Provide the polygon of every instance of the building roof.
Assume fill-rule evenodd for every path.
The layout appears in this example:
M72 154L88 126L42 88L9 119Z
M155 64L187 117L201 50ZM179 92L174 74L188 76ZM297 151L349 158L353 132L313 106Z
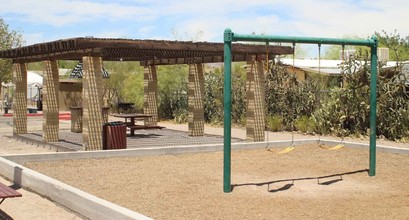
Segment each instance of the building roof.
M285 65L291 66L294 65L294 67L310 72L320 72L327 75L340 75L342 71L341 64L344 61L340 60L322 60L318 61L317 59L279 59ZM409 76L409 61L399 61L401 62L393 61L388 61L382 68L386 70L390 69L391 71L395 68L397 64L402 65L402 72ZM363 61L360 62L363 63Z
M294 59L294 64L296 67L305 68L318 68L319 65L322 68L339 68L339 67L342 62L342 60L323 60L321 59L320 61L316 59ZM281 62L284 64L289 65L293 65L293 59L281 59Z
M308 72L319 72L326 75L340 75L342 70L340 66L342 62L342 60L320 60L320 61L316 59L281 59L281 62L286 65L292 66L293 65L298 68L304 70Z
M13 59L13 62L34 62L46 60L76 60L80 61L85 56L97 56L109 61L140 61L141 65L158 64L178 64L198 62L207 63L218 62L222 62L224 57L224 43L176 41L152 40L118 39L113 39L88 37L86 38L76 38L66 39L43 43L12 49L0 51L0 58L6 58ZM258 59L264 59L266 55L266 51L269 51L269 56L284 54L290 54L294 51L291 47L270 45L272 46L259 45L243 44L233 44L232 49L233 61L245 61L249 56L256 55Z

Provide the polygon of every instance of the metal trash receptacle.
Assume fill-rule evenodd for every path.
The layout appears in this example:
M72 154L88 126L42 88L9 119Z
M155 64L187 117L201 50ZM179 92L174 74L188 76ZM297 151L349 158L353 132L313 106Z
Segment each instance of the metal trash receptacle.
M108 122L103 125L103 150L118 149L126 149L126 127L125 123L121 122Z

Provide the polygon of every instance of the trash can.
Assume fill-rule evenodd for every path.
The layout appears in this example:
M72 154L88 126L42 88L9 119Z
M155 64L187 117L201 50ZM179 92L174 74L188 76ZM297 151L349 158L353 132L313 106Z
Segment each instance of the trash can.
M103 150L120 149L126 149L126 127L125 123L121 122L108 122L103 125Z

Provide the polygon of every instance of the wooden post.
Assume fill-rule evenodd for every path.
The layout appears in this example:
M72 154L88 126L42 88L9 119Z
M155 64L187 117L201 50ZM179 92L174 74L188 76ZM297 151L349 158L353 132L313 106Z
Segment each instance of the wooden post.
M27 134L27 68L25 63L13 63L13 82L15 85L15 93L13 97L13 134Z
M247 79L246 83L247 91L247 113L246 132L247 140L250 141L259 142L264 141L265 137L265 98L265 79L264 72L263 61L255 61L254 56L252 59L247 61L247 65L246 69Z
M204 82L203 63L194 63L189 65L189 78L188 101L188 110L189 108L188 122L189 136L204 136L204 103L203 99L204 95Z
M46 142L59 142L59 74L57 61L53 60L48 60L43 62L44 67L43 84L43 120L43 140Z
M157 76L156 67L155 65L151 65L149 66L145 66L144 69L144 114L148 114L153 116L152 117L144 119L144 124L147 125L157 125L158 119L158 100L157 95L158 91Z
M103 150L102 135L102 127L103 123L102 112L102 59L99 57L95 57L87 56L83 58L83 144L86 150Z

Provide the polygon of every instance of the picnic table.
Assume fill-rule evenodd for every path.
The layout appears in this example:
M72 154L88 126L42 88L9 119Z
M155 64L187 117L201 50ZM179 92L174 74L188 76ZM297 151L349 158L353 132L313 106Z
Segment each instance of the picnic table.
M143 119L152 117L152 115L136 113L118 114L117 114L113 113L115 114L110 114L111 116L119 118L124 118L125 120L125 124L130 130L130 135L133 136L134 136L134 132L135 130L146 129L160 129L164 128L164 127L156 125L142 125L136 124L136 120L134 119ZM128 120L129 118L129 122Z
M0 183L0 204L7 198L22 197L22 194L10 187L2 183Z

